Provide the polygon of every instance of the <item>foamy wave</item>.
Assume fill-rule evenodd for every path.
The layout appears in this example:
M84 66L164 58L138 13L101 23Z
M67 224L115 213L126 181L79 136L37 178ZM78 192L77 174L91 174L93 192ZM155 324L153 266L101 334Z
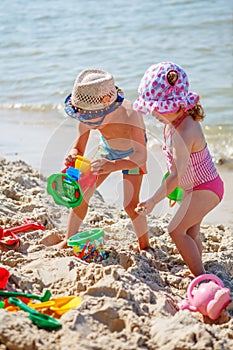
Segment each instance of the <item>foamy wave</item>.
M40 111L45 112L55 110L59 110L63 109L63 104L43 104L33 105L21 103L2 103L4 104L0 104L0 109L5 109L9 110L13 109L14 110L33 111Z

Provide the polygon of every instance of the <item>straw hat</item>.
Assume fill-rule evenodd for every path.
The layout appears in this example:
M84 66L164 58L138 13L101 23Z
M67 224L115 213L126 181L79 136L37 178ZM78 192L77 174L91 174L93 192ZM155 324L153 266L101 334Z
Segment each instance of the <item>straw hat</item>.
M110 73L99 69L86 69L79 74L76 78L71 96L71 102L73 106L77 109L86 110L90 110L90 111L103 109L112 104L116 101L118 96L113 77Z
M134 108L143 114L147 114L151 113L155 110L161 114L170 113L178 111L181 107L187 110L195 106L199 100L199 96L197 93L189 91L189 83L187 74L181 67L174 63L170 62L160 62L149 67L141 80L138 90L139 95L138 99L134 103ZM176 71L178 78L174 85L170 84L167 77L170 71Z

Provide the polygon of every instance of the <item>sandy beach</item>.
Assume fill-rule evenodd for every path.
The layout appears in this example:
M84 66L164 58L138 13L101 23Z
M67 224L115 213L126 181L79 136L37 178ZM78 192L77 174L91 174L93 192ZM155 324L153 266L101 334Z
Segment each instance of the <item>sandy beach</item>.
M28 313L24 311L11 312L0 308L0 350L12 349L17 350L49 350L84 349L103 350L107 349L122 350L148 349L152 350L203 349L231 349L233 345L233 337L232 302L216 321L212 321L200 314L187 311L178 311L177 303L186 298L186 290L191 280L186 267L169 236L166 229L170 213L159 217L151 214L148 219L151 246L155 249L154 254L148 255L134 251L137 246L136 239L128 217L121 208L105 202L98 192L91 202L89 213L83 225L83 229L100 228L104 230L104 247L109 257L99 263L86 264L73 255L73 249L58 251L50 245L57 242L64 236L68 212L67 208L56 205L45 190L45 177L21 160L10 161L2 158L0 163L1 175L0 180L1 186L0 227L5 228L21 225L26 217L44 225L44 230L32 230L18 234L20 238L20 245L10 249L1 243L1 255L0 266L5 268L11 273L5 290L43 295L47 289L51 292L51 298L66 296L79 296L82 301L79 306L63 314L59 319L61 329L50 331L39 328L28 318ZM203 242L203 259L207 272L214 274L221 278L227 288L233 291L233 279L232 258L233 254L232 235L232 226L223 223L218 225L202 224L201 231Z
M1 22L1 78L0 113L1 127L0 152L0 350L228 350L233 349L233 208L232 204L233 192L232 180L233 162L232 81L232 9L227 1L139 1L73 1L26 1L16 0L10 3L5 0L0 2ZM75 78L83 69L96 67L112 73L116 84L130 101L135 101L142 76L150 65L163 61L170 61L181 65L189 74L190 90L199 94L206 114L202 125L211 154L225 185L224 197L221 203L205 217L201 226L201 235L203 243L203 260L206 271L219 277L230 291L230 300L218 318L213 320L197 312L179 311L178 304L186 299L188 287L193 279L167 232L167 226L178 205L171 208L167 198L160 202L148 217L149 235L152 252L140 253L137 249L138 243L129 218L123 210L122 175L120 171L110 175L92 198L88 214L80 230L100 229L105 232L103 246L106 259L88 263L76 257L72 248L59 250L54 247L65 235L69 208L56 204L46 189L46 178L64 168L64 161L76 137L77 121L64 116L63 103L67 95L71 93ZM162 149L163 126L149 115L145 119L148 142L147 174L143 177L140 200L147 199L160 184L167 169ZM93 161L99 142L99 133L93 130L84 155ZM27 305L21 304L22 310L9 303L5 293L21 293L25 296L11 301L28 303L34 312L28 313ZM17 226L26 225L27 231L17 231Z

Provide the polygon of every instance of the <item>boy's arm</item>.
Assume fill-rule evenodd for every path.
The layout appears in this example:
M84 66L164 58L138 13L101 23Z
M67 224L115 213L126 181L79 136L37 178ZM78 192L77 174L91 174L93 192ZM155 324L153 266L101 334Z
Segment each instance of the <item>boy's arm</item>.
M127 170L142 166L146 163L147 159L146 137L145 132L145 126L141 114L133 110L128 100L124 106L126 110L128 117L124 121L123 128L127 129L127 138L131 140L131 147L133 148L134 152L126 158L115 160L108 160L104 158L99 159L92 162L92 167L94 172L98 174L109 173L120 170ZM128 131L130 130L130 136Z
M83 156L85 151L89 136L90 132L90 129L81 123L78 123L77 132L77 136L73 146L68 155L65 159L65 165L69 165L70 163L74 162L77 155L79 155Z
M131 130L131 136L132 146L134 150L134 151L131 155L126 158L119 160L115 160L115 166L116 170L133 169L131 168L139 167L145 164L147 160L147 155L146 134L145 127L141 114L133 110L132 109L129 115L129 123Z
M97 174L109 173L120 170L127 170L143 166L146 162L147 158L147 154L145 134L145 130L140 127L131 125L131 145L135 151L131 155L125 158L116 160L110 160L103 158L95 160L91 163L93 171Z

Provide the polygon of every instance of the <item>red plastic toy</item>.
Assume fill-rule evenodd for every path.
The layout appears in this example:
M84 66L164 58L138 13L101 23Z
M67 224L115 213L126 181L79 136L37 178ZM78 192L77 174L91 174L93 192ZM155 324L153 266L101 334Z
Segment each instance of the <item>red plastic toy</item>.
M44 230L44 226L40 223L39 223L32 219L27 218L23 220L24 222L24 224L22 225L6 229L4 229L0 227L0 243L2 243L8 245L12 245L19 242L20 239L14 234L31 230Z
M4 267L0 267L0 289L4 289L6 287L8 280L10 276L10 272L6 269Z

